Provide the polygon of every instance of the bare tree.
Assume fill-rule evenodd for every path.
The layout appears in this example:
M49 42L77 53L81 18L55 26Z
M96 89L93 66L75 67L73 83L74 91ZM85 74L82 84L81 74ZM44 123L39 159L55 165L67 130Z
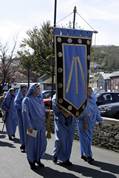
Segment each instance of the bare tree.
M11 77L13 76L16 69L16 64L13 63L15 62L17 58L15 57L15 53L17 41L14 41L14 42L13 46L11 50L9 50L8 45L8 44L7 42L4 46L0 41L0 69L1 79L3 83L6 82L10 81Z

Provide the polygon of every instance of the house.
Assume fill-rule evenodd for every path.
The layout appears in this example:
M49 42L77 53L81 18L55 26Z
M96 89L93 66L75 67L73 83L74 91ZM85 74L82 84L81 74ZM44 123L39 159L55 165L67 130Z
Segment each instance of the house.
M110 75L112 74L108 73L100 72L99 77L97 81L97 88L101 89L102 90L108 91L111 90L111 86L110 81L111 83L110 79Z
M119 71L115 71L117 72L112 72L110 76L111 84L111 91L119 91Z
M52 78L45 74L43 75L39 78L39 81L41 85L42 90L51 90L52 88ZM55 77L54 75L54 80L53 89L55 89Z
M96 87L102 90L109 91L119 91L119 71L115 71L117 72L108 73L100 72L99 75L98 79L97 76L95 79L95 76L90 74L90 84L92 87ZM52 78L48 76L45 74L43 75L39 78L39 83L40 81L43 90L47 90L52 89ZM55 89L55 76L54 79L53 89ZM95 82L96 80L96 84Z
M119 91L119 71L115 71L117 72L108 73L100 72L99 79L98 77L97 83L97 87L106 91Z

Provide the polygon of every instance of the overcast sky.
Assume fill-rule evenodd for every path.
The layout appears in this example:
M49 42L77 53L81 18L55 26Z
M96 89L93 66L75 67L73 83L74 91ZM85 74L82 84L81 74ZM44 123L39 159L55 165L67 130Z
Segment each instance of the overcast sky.
M49 20L50 20L51 24L52 25L53 25L54 7L54 0L0 0L0 41L5 42L10 41L17 37L19 41L25 37L25 32L30 29L31 29L35 26L36 26L40 27L43 23ZM57 0L57 22L64 17L73 12L73 8L76 4L77 10L77 11L91 26L99 32L96 36L96 41L94 37L93 38L93 44L102 45L119 45L119 34L118 36L119 30L119 0ZM78 14L76 17L76 23L77 29L79 26L83 29L91 30L91 28L85 24ZM71 14L71 15L62 21L60 21L57 25L61 27L61 26L65 26L66 28L68 23L73 20L73 15Z

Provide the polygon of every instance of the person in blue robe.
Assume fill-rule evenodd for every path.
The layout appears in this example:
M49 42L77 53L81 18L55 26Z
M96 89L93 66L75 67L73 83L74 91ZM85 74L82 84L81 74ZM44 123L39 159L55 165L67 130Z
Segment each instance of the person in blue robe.
M18 118L18 123L19 133L21 146L20 147L21 152L25 152L25 140L24 127L22 113L22 101L25 96L27 92L27 86L25 85L21 85L16 96L14 101L17 112Z
M70 166L73 164L70 161L70 159L72 147L74 135L75 125L75 118L74 120L73 116L69 115L69 113L65 112L60 108L57 105L55 95L54 98L52 101L52 105L54 113L54 118L55 136L55 142L53 152L53 162L60 165L65 166Z
M77 121L79 136L80 140L80 144L81 158L90 163L93 163L94 159L93 158L91 146L92 146L93 133L94 127L97 121L98 122L100 126L102 123L102 119L100 115L100 113L96 104L96 100L91 87L89 87L88 90L88 94L87 105L85 109Z
M15 136L16 129L17 123L17 114L16 109L14 104L15 94L15 89L11 88L12 89L9 89L5 96L5 97L2 104L2 108L4 112L5 116L5 120L4 121L6 126L6 130L9 138L9 140L13 140Z
M44 164L41 163L41 159L45 152L47 143L46 138L45 131L45 107L43 101L43 97L42 99L40 85L38 84L33 84L29 89L25 98L23 99L22 104L22 114L25 127L26 143L26 150L27 158L31 168L33 170L39 167L36 166L43 167L44 167Z

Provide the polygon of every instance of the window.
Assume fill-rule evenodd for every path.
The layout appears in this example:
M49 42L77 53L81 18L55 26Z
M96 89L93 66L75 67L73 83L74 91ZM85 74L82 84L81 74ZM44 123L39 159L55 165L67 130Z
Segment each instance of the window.
M113 96L113 101L115 102L119 102L119 93L114 93Z

